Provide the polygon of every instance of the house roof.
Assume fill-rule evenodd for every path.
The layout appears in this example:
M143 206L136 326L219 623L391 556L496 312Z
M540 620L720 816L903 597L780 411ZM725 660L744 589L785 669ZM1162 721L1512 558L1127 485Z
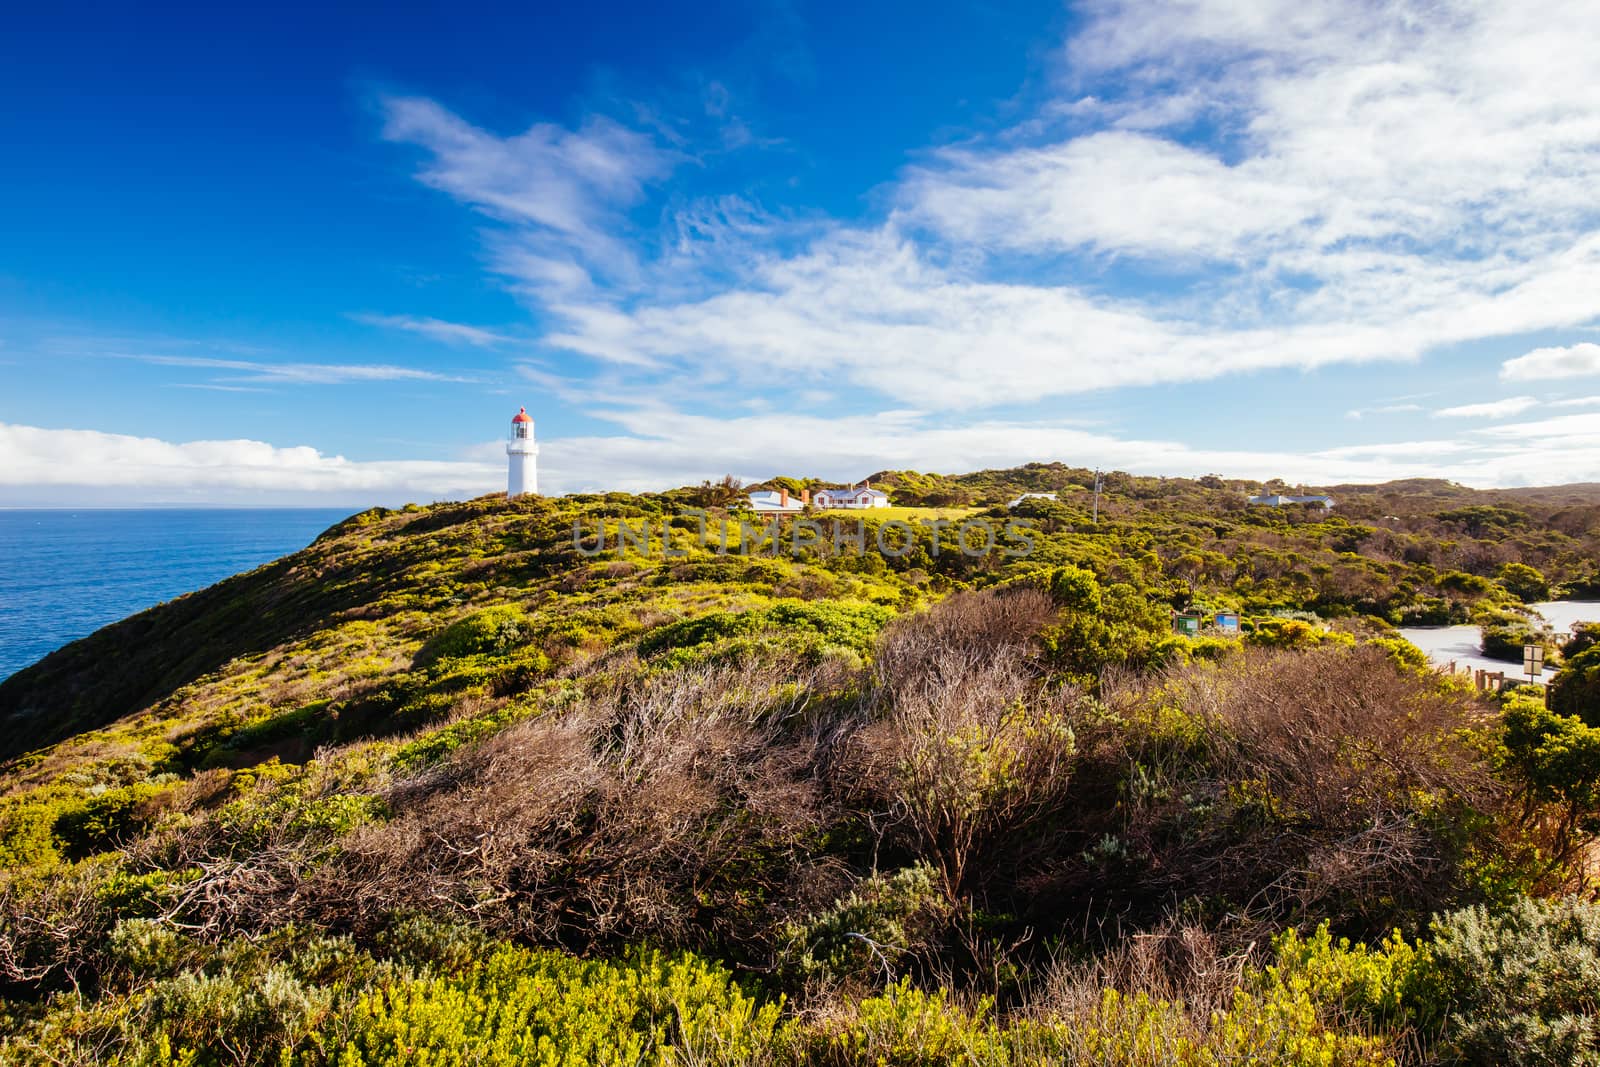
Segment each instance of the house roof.
M747 497L752 507L759 509L788 509L797 511L803 509L803 501L796 495L790 494L786 505L782 494L775 490L766 490L748 493Z

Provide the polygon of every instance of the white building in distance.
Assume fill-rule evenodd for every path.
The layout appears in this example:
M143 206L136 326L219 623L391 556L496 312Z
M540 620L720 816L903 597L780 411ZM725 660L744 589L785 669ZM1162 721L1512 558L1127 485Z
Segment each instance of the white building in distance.
M1264 494L1250 497L1249 503L1259 505L1278 507L1297 504L1313 504L1321 506L1324 510L1333 508L1335 504L1334 498L1324 495L1304 495Z
M820 509L861 509L891 506L887 492L864 486L839 489L823 489L813 495L808 489L797 496L792 495L785 489L751 492L747 498L753 511L765 514L796 514L809 507Z
M864 485L860 488L853 486L842 489L826 489L818 491L812 499L818 509L860 509L884 507L890 506L889 495L884 492Z
M533 421L522 407L512 421L512 429L506 448L508 459L508 472L507 495L509 499L537 493L537 461L538 447L534 439Z

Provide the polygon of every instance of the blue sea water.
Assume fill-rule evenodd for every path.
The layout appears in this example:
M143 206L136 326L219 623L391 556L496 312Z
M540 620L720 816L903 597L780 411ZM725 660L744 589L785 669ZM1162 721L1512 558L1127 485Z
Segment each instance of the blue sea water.
M128 615L250 569L306 546L320 533L349 514L351 509L0 510L0 680L65 644Z

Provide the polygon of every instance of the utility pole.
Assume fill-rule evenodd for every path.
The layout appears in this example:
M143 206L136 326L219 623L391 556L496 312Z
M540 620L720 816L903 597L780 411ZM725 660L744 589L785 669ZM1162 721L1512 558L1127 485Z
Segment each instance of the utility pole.
M1101 471L1097 468L1095 472L1094 491L1093 518L1094 525L1098 526L1098 515L1100 496L1103 485L1103 476Z

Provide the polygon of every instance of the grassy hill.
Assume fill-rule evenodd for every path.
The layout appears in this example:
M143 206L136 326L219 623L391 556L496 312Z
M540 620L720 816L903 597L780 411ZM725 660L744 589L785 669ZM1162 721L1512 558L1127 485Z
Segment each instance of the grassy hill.
M301 552L101 630L0 685L0 1062L838 1064L1592 1062L1600 1053L1594 986L1572 976L1600 964L1600 910L1586 903L1600 805L1600 708L1590 708L1591 655L1577 643L1553 712L1527 694L1483 695L1431 672L1389 626L1417 619L1515 626L1521 600L1600 588L1600 504L1590 486L1484 494L1439 482L1332 488L1336 512L1249 507L1247 483L1109 475L1098 526L1087 515L1092 472L1046 464L953 477L881 471L898 507L867 518L867 549L781 534L755 552L719 551L715 486L658 494L476 501L353 515ZM961 551L961 519L1033 524L1032 552ZM1174 637L1169 612L1196 603L1243 612L1244 636ZM1008 512L998 505L1024 491L1059 493Z

